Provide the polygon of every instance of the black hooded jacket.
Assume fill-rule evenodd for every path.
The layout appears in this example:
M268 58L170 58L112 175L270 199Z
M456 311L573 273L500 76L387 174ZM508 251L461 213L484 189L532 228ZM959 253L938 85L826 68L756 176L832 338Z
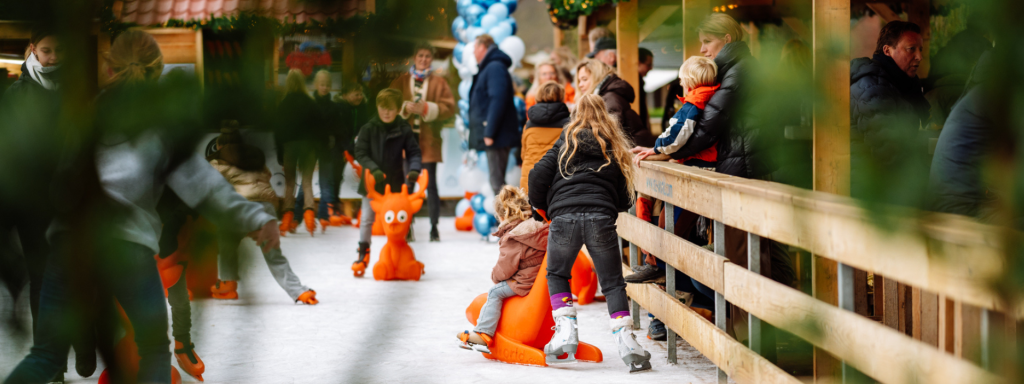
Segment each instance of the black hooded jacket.
M624 131L633 141L635 145L650 147L654 145L655 138L651 133L648 126L644 124L639 115L631 109L631 103L635 100L636 96L631 84L614 74L610 74L599 84L598 93L605 102L608 112L618 120Z
M524 130L533 127L563 127L570 121L570 113L565 103L561 102L555 102L553 103L538 103L529 109L527 112L529 119L525 126Z
M578 135L578 148L570 163L560 167L559 158L562 147L567 145L565 131L554 145L535 166L529 175L529 199L535 208L546 212L548 219L553 219L561 214L581 212L601 212L613 217L633 206L627 188L627 182L616 162L606 160L591 129L580 129ZM609 159L614 159L613 154L608 150Z
M487 149L483 138L493 138L492 148L520 147L520 127L513 99L515 90L508 70L512 65L512 59L506 54L496 47L492 47L479 64L479 73L474 76L470 94L469 125L469 147L475 150L483 150Z
M770 173L773 169L758 152L759 129L755 126L756 120L750 113L750 94L753 87L748 76L754 73L757 62L746 43L740 41L726 44L714 60L718 68L717 79L720 87L706 104L703 114L694 132L683 147L671 155L675 159L681 159L695 155L705 149L717 144L718 161L716 171L724 174L748 178L757 178Z
M384 173L385 180L375 180L375 186L378 193L384 194L384 185L390 185L392 192L401 192L401 186L406 183L406 174L403 169L408 163L408 171L414 171L418 172L422 169L421 154L419 143L419 136L413 132L411 127L402 117L397 117L390 123L383 123L379 117L375 117L361 128L354 149L354 157L364 169L373 172L378 170ZM361 177L358 193L366 196L365 177Z
M919 79L911 77L901 70L891 57L876 54L871 58L859 58L851 61L851 79L850 100L852 173L857 174L858 157L870 157L880 164L893 164L899 162L901 157L923 154L924 145L916 146L907 144L907 140L915 137L921 123L927 120L930 106L923 93ZM912 150L919 147L919 151Z

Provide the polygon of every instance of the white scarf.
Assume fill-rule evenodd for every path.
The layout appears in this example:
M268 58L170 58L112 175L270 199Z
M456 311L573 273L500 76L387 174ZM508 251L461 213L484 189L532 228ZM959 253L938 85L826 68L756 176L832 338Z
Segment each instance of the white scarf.
M54 77L53 73L59 69L59 65L44 67L32 52L25 62L28 71L28 75L47 90L55 90L59 88L58 84L51 78Z

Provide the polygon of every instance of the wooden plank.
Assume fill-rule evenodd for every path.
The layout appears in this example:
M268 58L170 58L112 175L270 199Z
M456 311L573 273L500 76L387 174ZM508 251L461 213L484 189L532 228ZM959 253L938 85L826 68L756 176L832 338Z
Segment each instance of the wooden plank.
M922 47L922 59L918 71L918 78L927 78L930 68L930 40L931 36L930 23L930 8L931 4L930 0L912 0L905 5L905 10L908 15L908 21L914 23L920 27L923 41Z
M683 46L684 60L692 56L700 56L700 43L697 30L697 27L704 17L706 17L711 11L710 0L682 0L683 6Z
M812 254L812 291L813 297L823 302L834 306L838 305L838 263L834 261ZM823 379L838 377L841 369L840 362L831 355L815 346L813 353L813 376L816 382Z
M893 329L899 329L899 312L898 285L896 281L892 279L883 277L883 291L884 311L883 324Z
M680 6L664 5L659 7L640 24L638 32L638 41L641 42L645 40L658 26L660 26L678 10Z
M898 311L898 329L901 333L909 335L912 334L912 325L911 318L912 304L906 284L897 283Z
M577 29L578 35L578 59L584 59L587 53L589 53L589 40L588 33L589 33L587 16L579 16Z
M203 45L203 33L201 29L196 31L194 43L195 45L195 72L196 78L199 83L201 88L205 86L204 80L205 71Z
M874 290L872 300L873 298L873 311L872 316L876 318L884 323L884 297L882 289L883 287L883 278L878 274L874 274L873 279L873 284Z
M814 78L820 93L816 95L813 116L813 146L814 190L849 196L850 149L850 113L849 109L850 87L850 0L813 0L813 8L812 37Z
M938 337L937 348L951 354L954 352L954 307L953 301L948 299L943 295L938 295L938 310L939 314L938 325Z
M0 38L5 39L25 39L27 40L31 38L32 30L32 23L24 21L0 21Z
M637 70L638 56L639 33L638 28L637 1L619 2L616 6L616 16L617 72L618 76L630 84L637 96L630 105L634 111L639 113L639 74Z
M661 320L671 329L728 374L731 379L740 384L752 383L797 384L801 382L774 365L764 358L758 355L668 294L651 284L627 284L627 295ZM623 265L623 273L631 273L628 266Z
M560 28L554 25L553 30L553 34L554 46L553 44L554 49L558 49L564 45L564 31Z
M720 293L724 290L723 275L723 267L727 260L723 257L696 245L641 219L626 213L620 213L617 222L619 236L656 256L663 261Z
M868 300L867 293L868 283L868 277L867 272L859 269L854 269L853 278L854 276L854 312L863 316L869 316L868 309Z
M884 3L867 3L866 6L881 17L886 23L893 21L897 21L901 19L891 8L888 4Z
M921 308L920 317L920 339L925 343L938 348L939 329L938 324L940 315L938 301L938 295L927 291L922 290L920 294L920 302L919 307Z
M881 382L890 383L1001 383L1002 379L973 364L956 358L871 320L814 299L798 291L730 263L725 265L726 299L774 326L784 329L841 359L858 370Z
M965 360L980 363L980 325L981 309L977 307L961 302L956 302L954 310L954 355Z

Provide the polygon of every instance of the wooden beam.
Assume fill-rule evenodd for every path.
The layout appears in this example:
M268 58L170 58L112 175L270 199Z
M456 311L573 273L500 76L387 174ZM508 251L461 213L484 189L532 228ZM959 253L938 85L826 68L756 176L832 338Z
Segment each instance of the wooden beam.
M723 267L727 259L681 238L661 228L627 213L620 213L617 222L619 236L633 244L657 257L661 260L716 291L720 292L724 291L723 274Z
M660 6L646 19L639 25L639 36L638 40L641 42L645 40L657 27L661 25L677 11L681 7L679 6L663 5L665 6Z
M946 298L945 295L938 295L938 308L939 312L938 327L938 349L953 354L954 350L954 306L953 301Z
M896 21L901 20L898 14L895 13L888 4L884 3L866 3L867 7L877 14L887 23L892 21Z
M366 12L369 13L376 13L376 0L365 0L366 8Z
M700 56L700 42L698 36L697 28L700 23L711 11L710 0L682 0L683 6L683 61L692 56Z
M578 21L577 33L578 35L578 59L584 59L587 53L589 53L589 40L588 35L589 31L588 26L588 16L579 16Z
M918 71L918 78L927 78L930 68L930 41L931 37L930 22L930 0L911 0L906 6L906 11L908 15L908 21L914 23L920 27L923 40L922 49L922 59Z
M616 27L617 61L618 76L629 83L632 87L636 96L631 104L633 112L639 112L639 74L637 69L638 63L638 46L639 42L638 27L638 0L619 2L616 6Z
M553 35L554 43L553 48L558 49L564 45L564 31L560 28L554 25L553 30Z
M886 326L896 330L900 329L899 322L900 316L899 312L898 283L893 279L882 277L882 291L884 311L882 322ZM876 285L876 293L878 289Z

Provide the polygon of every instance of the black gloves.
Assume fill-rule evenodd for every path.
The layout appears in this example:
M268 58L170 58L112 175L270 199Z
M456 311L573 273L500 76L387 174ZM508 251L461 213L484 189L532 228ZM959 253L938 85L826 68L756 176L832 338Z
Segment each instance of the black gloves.
M419 171L410 171L407 176L406 184L408 188L408 192L411 193L414 191L416 183L420 173Z
M385 179L385 176L382 170L375 170L370 172L374 180L375 184L383 183Z

